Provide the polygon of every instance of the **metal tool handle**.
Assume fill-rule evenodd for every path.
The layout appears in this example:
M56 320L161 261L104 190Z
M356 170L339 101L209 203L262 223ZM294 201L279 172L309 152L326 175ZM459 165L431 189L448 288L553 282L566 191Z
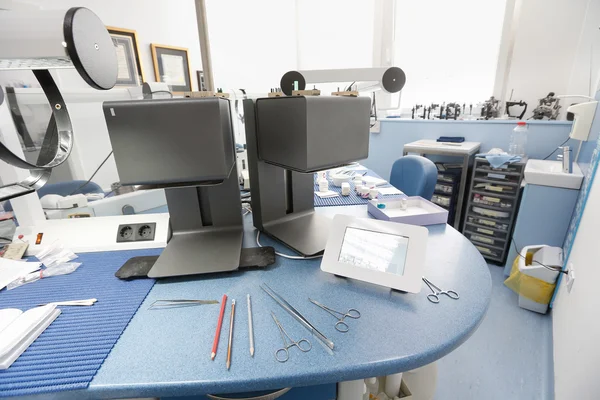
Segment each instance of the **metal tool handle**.
M353 319L357 319L360 318L361 314L360 313L357 309L351 308L346 312L345 316Z
M452 299L456 300L459 299L459 295L456 291L452 290L447 290L449 291L443 291L442 294L444 294Z
M312 344L306 339L302 339L297 342L293 343L303 352L307 352L311 350L312 348ZM302 344L305 343L307 344L303 347Z
M342 320L338 320L340 321L336 322L335 327L336 330L342 333L345 333L349 331L349 326Z
M289 353L288 348L284 348L286 347L278 349L275 353L275 357L277 361L282 363L286 362L289 358ZM280 357L280 353L284 355Z
M432 294L428 294L427 297L428 300L433 303L439 303L439 296L437 294L431 293Z

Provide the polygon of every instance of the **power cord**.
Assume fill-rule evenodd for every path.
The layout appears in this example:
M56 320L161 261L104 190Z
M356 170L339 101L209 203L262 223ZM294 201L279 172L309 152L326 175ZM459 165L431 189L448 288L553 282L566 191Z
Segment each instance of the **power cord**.
M378 118L377 113L376 96L374 92L373 91L372 96L371 113L370 118L373 118L374 116L374 121L370 126L370 128L372 128L377 124Z
M91 181L99 171L113 153L112 149L110 152L104 160L97 168L92 175L86 182L75 189L69 194L69 196L74 194L81 189L91 182Z
M323 257L322 255L308 256L297 256L280 253L276 251L275 250L275 254L281 257L289 259L300 260L305 260L321 258ZM260 231L257 231L256 240L256 242L259 247L263 247L259 240L260 236Z
M535 263L549 270L556 272L562 273L568 275L568 271L564 271L561 267L551 267L541 263L535 260L532 260L532 263ZM511 238L512 243L515 249L515 250L520 257L526 260L526 256L523 256L519 251L516 243L514 239L515 238Z
M546 160L554 154L558 149L560 147L567 143L571 138L569 136L564 142L557 146L557 148L542 160Z

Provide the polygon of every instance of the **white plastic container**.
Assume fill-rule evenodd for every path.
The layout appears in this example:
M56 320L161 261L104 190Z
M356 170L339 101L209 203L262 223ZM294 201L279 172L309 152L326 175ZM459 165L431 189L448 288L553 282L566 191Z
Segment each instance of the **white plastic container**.
M341 185L341 192L342 196L349 196L351 191L350 184L347 182L343 182Z
M527 144L527 136L528 130L526 122L522 121L519 121L511 134L508 151L509 154L516 155L525 156L525 148Z
M523 254L530 252L535 252L532 265L525 265L525 259L520 257L518 266L521 273L538 279L551 284L556 282L559 272L548 269L538 263L551 267L562 267L562 248L543 245L531 245L523 248L521 252ZM519 294L519 307L543 314L547 313L548 304L540 304Z
M327 179L322 178L318 180L319 191L322 192L327 192L329 189L329 183Z

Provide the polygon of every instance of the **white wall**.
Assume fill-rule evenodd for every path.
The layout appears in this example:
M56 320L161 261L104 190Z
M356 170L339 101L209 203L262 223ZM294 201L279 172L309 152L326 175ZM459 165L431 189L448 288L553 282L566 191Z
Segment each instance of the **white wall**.
M146 81L155 81L150 45L152 43L188 48L192 75L191 81L195 91L197 87L196 70L201 70L201 59L194 0L179 0L170 2L155 0L55 0L51 1L29 0L21 3L34 4L46 9L67 9L74 6L87 7L96 13L105 25L136 30L137 34L142 66ZM60 70L55 74L71 115L74 129L75 143L70 163L72 167L74 179L88 179L112 149L106 128L101 106L103 101L123 99L124 89L120 88L105 92L93 91L74 70ZM111 183L118 181L118 176L114 160L112 156L93 180L105 189L109 189ZM0 85L19 81L39 88L31 72L0 72Z
M585 82L589 81L589 56L591 42L599 43L598 26L600 19L599 7L600 0L521 0L520 16L517 27L513 57L507 88L506 100L514 88L513 100L525 100L529 105L527 118L538 103L538 99L544 97L552 90L557 94L571 94L575 91L582 92L577 94L590 94L588 86ZM505 28L501 50L501 57L505 56L507 44L510 34L507 30L509 24L505 22ZM500 97L500 84L498 80L503 72L501 59L494 92L495 96ZM577 99L560 101L564 107ZM597 60L600 55L598 45L594 50ZM508 4L514 4L515 0L509 0Z
M600 322L599 316L600 298L597 293L600 282L600 267L598 263L598 228L600 224L600 178L596 177L591 187L589 196L571 252L569 260L574 265L576 277L570 293L568 293L565 278L561 283L553 307L554 379L556 400L576 399L580 400L597 399L600 395L600 384L597 371L600 358Z
M599 89L596 87L598 75L600 71L600 0L588 0L587 8L576 51L574 61L568 83L567 90L570 94L586 94L595 93ZM590 79L590 70L591 72L591 82Z

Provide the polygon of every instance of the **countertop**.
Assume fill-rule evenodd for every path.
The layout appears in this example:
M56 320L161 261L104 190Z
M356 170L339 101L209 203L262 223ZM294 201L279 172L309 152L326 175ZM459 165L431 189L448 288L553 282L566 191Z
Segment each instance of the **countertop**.
M51 394L50 398L160 397L242 392L343 381L407 371L430 363L449 353L468 339L484 318L491 296L491 277L483 257L465 237L448 225L429 226L425 272L426 277L443 289L452 289L460 293L459 301L443 297L439 304L430 303L426 297L430 290L424 285L420 294L409 294L362 282L334 276L320 270L320 260L290 260L278 257L275 264L267 268L217 275L166 279L157 282L86 390ZM227 370L225 364L229 328L230 300L227 306L216 359L211 362L210 355L220 305L207 305L148 311L149 304L159 299L189 298L221 300L223 293L237 300L231 370ZM332 353L274 302L259 286L263 281L284 297L336 344ZM281 338L270 314L272 310L293 339L308 338L314 346L310 352L302 353L295 348L290 349L290 358L285 364L274 360L274 352L282 346ZM347 321L351 328L346 334L334 330L335 318L309 302L308 296L336 310L359 309L362 315L360 319ZM256 351L253 358L249 354L246 294L252 297L255 345ZM367 217L366 206L321 207L317 211L329 215L341 213ZM255 232L246 216L245 247L255 246ZM280 251L290 252L263 235L260 243L274 246Z

